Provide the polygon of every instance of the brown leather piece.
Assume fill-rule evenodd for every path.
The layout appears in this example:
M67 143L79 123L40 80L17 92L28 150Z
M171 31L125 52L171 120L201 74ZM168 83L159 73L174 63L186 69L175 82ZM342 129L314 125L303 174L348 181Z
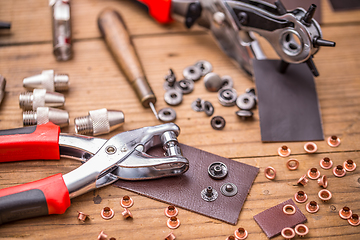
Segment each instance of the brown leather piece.
M307 218L305 216L296 205L292 199L286 201L268 209L254 216L254 220L257 222L260 227L264 232L269 239L280 234L283 228L290 227L292 228L301 223L307 222ZM296 209L296 212L292 215L288 215L283 212L283 207L288 204L292 204Z
M226 158L215 155L180 143L180 146L183 154L189 161L189 170L181 176L142 181L132 181L118 180L114 185L140 194L158 200L216 219L235 225L236 224L241 210L253 182L259 171L258 168ZM227 165L228 173L224 179L220 180L215 180L210 177L208 173L208 166L214 162L221 162ZM212 202L207 202L202 199L201 195L201 191L211 185L218 193L218 198ZM235 184L238 189L238 193L232 197L226 197L221 193L220 188L223 184L229 182ZM164 152L161 147L149 149L147 153L154 156L163 156Z

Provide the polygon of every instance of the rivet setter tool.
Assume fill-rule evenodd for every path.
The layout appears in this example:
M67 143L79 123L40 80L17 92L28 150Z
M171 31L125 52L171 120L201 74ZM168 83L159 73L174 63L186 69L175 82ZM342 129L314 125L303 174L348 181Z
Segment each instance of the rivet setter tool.
M140 128L135 130L119 133L108 140L104 139L79 135L73 135L60 133L60 127L50 122L42 125L0 131L0 162L8 162L41 159L60 159L60 156L79 160L84 164L64 175L58 174L36 181L0 190L0 224L16 220L52 214L63 214L70 205L70 199L78 196L91 190L109 185L118 179L131 180L146 180L178 175L187 171L189 167L189 162L182 154L177 140L180 130L178 126L172 123L149 127ZM157 145L162 145L166 156L160 158L149 155L145 151Z

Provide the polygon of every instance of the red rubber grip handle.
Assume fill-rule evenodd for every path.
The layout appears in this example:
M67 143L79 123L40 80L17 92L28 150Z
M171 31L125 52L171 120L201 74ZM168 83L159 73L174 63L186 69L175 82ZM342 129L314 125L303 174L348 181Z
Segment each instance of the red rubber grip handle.
M3 130L0 131L0 162L5 162L18 161L40 159L60 159L59 141L60 127L50 122L40 125L15 129Z
M137 0L140 2L144 4L148 7L150 15L159 22L162 23L168 23L172 21L171 14L171 0Z

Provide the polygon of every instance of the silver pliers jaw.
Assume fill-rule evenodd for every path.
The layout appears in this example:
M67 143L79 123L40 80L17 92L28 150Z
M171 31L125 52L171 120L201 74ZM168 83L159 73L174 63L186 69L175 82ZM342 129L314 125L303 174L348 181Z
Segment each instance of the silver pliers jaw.
M118 134L108 140L78 136L65 135L61 134L59 142L61 152L68 157L72 156L85 162L82 166L62 176L67 187L71 198L75 197L93 189L99 188L110 184L114 182L118 179L131 180L139 180L154 179L163 177L179 175L187 171L189 167L189 162L182 154L177 140L180 130L178 126L172 123L150 127L146 127ZM165 151L165 157L160 158L146 154L147 150L158 145L162 145ZM95 153L94 148L98 149Z

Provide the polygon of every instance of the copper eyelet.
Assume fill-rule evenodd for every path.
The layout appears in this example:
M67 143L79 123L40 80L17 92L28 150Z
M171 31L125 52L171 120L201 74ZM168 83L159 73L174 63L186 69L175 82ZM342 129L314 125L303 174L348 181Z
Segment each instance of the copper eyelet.
M318 192L318 196L323 202L327 202L328 201L332 198L332 194L329 190L325 189L323 189Z
M120 205L124 208L129 208L133 206L134 202L132 198L127 195L123 196L123 197L120 202Z
M299 166L299 161L295 159L289 159L286 164L287 168L292 171L297 169Z
M309 178L314 180L318 179L321 175L320 171L316 168L312 168L308 170L307 175Z
M356 168L356 164L357 163L353 162L354 161L350 159L346 161L343 163L343 165L344 169L349 172L351 172L355 170Z
M171 233L165 237L165 240L175 240L176 238L174 234L172 233Z
M306 177L306 175L302 175L304 176L300 177L297 183L298 184L305 186L307 184L308 180Z
M271 180L273 180L276 176L276 171L273 167L269 166L267 167L266 167L264 171L265 177Z
M316 181L318 181L318 184L320 187L327 188L328 184L327 178L326 175L324 175Z
M328 137L327 142L330 147L336 147L340 145L340 138L336 137L338 136L333 135L333 136Z
M303 237L308 234L309 230L307 226L303 224L299 224L295 226L295 232L299 237Z
M299 203L303 203L307 201L307 194L303 191L297 191L299 192L295 193L294 197L295 201Z
M278 148L278 154L282 157L286 157L290 155L291 153L290 147L289 149L286 145L284 145Z
M101 217L106 220L108 220L112 218L113 218L114 214L114 210L108 207L106 207L102 209L101 213Z
M107 240L107 236L108 237L102 230L98 236L98 240Z
M78 211L78 217L77 217L79 221L84 222L89 218L89 215L86 214L82 212Z
M230 236L225 239L227 240L236 240L234 236Z
M341 210L340 208L339 215L342 219L346 219L345 220L350 218L352 215L352 210L348 207L347 206L343 207Z
M316 152L318 148L316 144L313 142L308 142L304 144L304 149L306 152L311 154Z
M310 201L310 202L306 204L306 210L310 213L314 213L318 212L319 208L319 204L318 206L317 202L313 201Z
M167 221L167 226L171 229L175 229L179 227L180 225L180 220L176 217L170 217Z
M360 220L358 215L356 214L352 214L350 218L347 219L350 225L355 226L356 226L360 225Z
M236 229L234 233L235 238L238 240L243 240L247 238L248 234L247 230L244 230L246 229L239 227L241 228Z
M346 175L346 171L343 167L342 165L337 165L337 166L333 168L333 173L336 177L340 177L339 178L344 176Z
M168 206L165 210L165 215L168 217L173 217L178 215L178 210L175 206L172 205Z
M129 218L133 218L133 216L129 209L128 208L124 208L124 212L123 210L122 214L125 219Z
M287 227L287 228L282 229L281 234L285 239L291 239L295 237L295 231L291 228Z
M328 157L324 157L324 158L320 160L320 164L321 168L326 169L330 169L333 165L333 164L332 160Z
M292 215L295 214L296 210L296 209L293 205L289 204L285 205L283 208L283 212L288 215Z

